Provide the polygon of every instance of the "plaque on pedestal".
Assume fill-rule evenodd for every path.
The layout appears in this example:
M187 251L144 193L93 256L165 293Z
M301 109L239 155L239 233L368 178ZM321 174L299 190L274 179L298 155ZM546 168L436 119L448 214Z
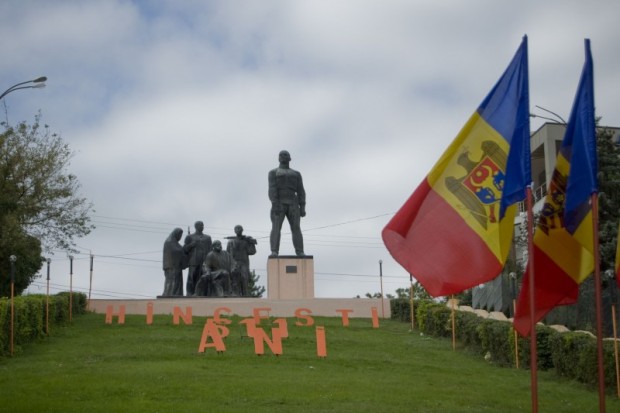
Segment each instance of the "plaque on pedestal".
M314 273L313 256L306 256L300 257L292 255L288 256L269 257L267 268L268 278L268 299L297 299L314 298Z

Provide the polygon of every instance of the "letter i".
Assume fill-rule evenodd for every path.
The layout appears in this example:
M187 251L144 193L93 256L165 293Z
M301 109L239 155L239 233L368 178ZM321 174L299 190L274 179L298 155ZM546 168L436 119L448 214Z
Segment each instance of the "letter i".
M146 324L148 325L152 325L153 321L153 304L152 302L148 302L147 304L146 317Z

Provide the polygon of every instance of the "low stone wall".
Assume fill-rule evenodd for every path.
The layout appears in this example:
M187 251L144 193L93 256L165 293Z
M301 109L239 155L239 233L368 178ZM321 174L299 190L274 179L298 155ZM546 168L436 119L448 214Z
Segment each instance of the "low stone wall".
M132 299L91 299L88 305L88 309L97 313L106 313L108 306L112 306L114 313L118 311L121 305L125 306L125 314L146 315L149 303L153 304L153 314L173 314L175 306L184 309L191 306L193 316L212 316L216 309L224 307L230 310L230 314L248 318L253 315L255 309L260 309L263 314L276 317L294 317L297 309L308 309L313 316L339 317L343 314L338 310L348 310L348 318L371 318L372 307L376 307L379 318L389 319L391 317L389 300L374 299L366 298L361 299L323 298L287 300L277 300L257 298L195 298L177 297L175 298Z

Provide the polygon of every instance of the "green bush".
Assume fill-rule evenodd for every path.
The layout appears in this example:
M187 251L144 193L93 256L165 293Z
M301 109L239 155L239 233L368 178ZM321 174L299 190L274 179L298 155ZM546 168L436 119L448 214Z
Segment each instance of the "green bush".
M410 300L406 298L399 298L390 300L391 314L391 319L396 320L403 322L411 322L411 309ZM414 312L417 306L414 300Z
M483 354L483 344L478 329L480 325L484 320L479 317L474 313L462 311L455 311L455 336L457 341L472 351L478 354Z
M447 337L451 335L451 310L444 305L435 302L431 300L420 300L416 314L420 331L431 336L443 337Z
M571 379L575 379L581 382L594 386L598 385L598 372L597 349L596 338L581 332L569 332L561 334L557 334L550 338L550 344L552 351L555 368L558 375ZM615 387L615 375L613 342L608 341L604 341L603 345L604 361L604 379L606 388Z
M555 369L558 375L594 386L598 384L597 354L596 339L584 333L560 333L549 327L540 324L536 326L537 350L537 365L539 370ZM455 311L455 336L459 345L477 354L490 355L490 361L501 366L515 366L515 334L510 322L482 318L473 313L462 311ZM422 300L414 302L416 310L416 326L422 333L437 337L451 337L452 333L451 309L445 305L431 300ZM615 388L616 384L613 342L604 341L604 364L605 384L607 388ZM410 321L409 301L405 299L391 300L392 318L403 321ZM530 338L518 336L519 367L530 369Z
M48 297L43 295L16 296L13 301L13 319L14 323L13 334L13 352L19 352L22 345L41 339L47 335L47 315ZM0 356L10 355L11 333L11 300L7 298L0 298ZM49 325L56 325L66 323L69 319L69 293L61 293L49 297ZM82 293L73 293L73 314L83 314L86 310L86 295Z
M502 366L514 366L514 348L512 347L510 338L513 334L512 324L510 322L488 319L482 319L476 330L480 338L483 352L490 355L490 361Z
M550 342L550 338L559 333L551 328L540 324L536 325L537 353L537 365L539 370L548 370L555 367L553 361L552 350ZM520 364L523 368L530 368L530 338L519 336L518 341ZM511 334L510 341L514 349L514 336Z

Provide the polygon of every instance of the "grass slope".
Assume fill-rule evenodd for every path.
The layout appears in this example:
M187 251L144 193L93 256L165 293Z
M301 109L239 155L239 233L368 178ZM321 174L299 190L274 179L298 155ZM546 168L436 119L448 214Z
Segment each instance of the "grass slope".
M424 337L408 331L408 324L382 319L380 329L373 329L370 320L352 319L349 327L343 327L339 318L315 318L316 324L325 326L328 356L324 359L317 357L314 327L295 327L293 318L288 320L289 338L284 340L282 356L255 356L253 343L235 318L226 341L227 351L219 355L211 348L201 355L198 350L205 318L195 317L192 325L173 325L171 316L155 316L153 325L147 326L143 316L128 316L124 325L105 325L103 314L89 314L75 318L72 327L58 329L48 340L26 347L18 357L0 360L0 411L13 412L289 412L503 412L531 412L529 371L496 367L473 355L451 349L450 341ZM540 372L539 377L539 412L582 412L598 411L597 392L577 383L562 381L552 373ZM620 412L620 400L607 397L607 412Z

